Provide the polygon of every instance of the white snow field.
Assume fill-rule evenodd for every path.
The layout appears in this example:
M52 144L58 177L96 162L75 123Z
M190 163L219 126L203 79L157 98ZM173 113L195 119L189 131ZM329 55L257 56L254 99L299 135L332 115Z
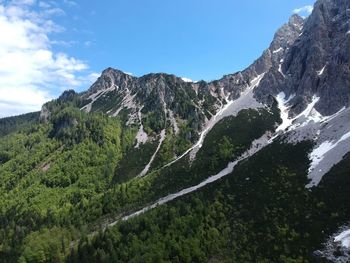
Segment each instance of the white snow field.
M347 230L346 230L341 233L334 238L334 242L337 242L341 243L342 246L346 248L350 248L350 229L349 229Z

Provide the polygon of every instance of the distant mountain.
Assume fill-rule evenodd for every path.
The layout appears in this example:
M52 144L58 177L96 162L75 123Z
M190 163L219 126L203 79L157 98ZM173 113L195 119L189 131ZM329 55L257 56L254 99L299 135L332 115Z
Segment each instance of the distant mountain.
M346 0L318 0L311 15L306 20L295 14L276 33L269 47L246 69L211 82L189 80L163 73L135 77L116 69L107 68L86 92L66 91L58 98L43 105L41 112L0 120L0 262L317 262L349 262L350 176L350 2Z

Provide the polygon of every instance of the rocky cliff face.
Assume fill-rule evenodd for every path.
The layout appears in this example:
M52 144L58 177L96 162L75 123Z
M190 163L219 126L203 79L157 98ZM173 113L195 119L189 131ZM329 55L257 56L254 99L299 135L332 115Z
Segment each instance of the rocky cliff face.
M262 56L246 69L237 73L225 76L221 79L210 84L217 84L224 90L225 94L229 94L231 99L239 97L241 92L244 91L253 79L260 75L265 74L270 71L279 71L281 63L283 62L285 54L294 43L302 31L304 21L299 15L293 15L286 24L283 25L276 33L268 49L263 52ZM268 92L266 97L269 96Z
M299 114L311 101L314 95L320 98L320 99L314 108L323 115L330 115L338 111L343 107L348 107L350 102L350 71L349 67L350 51L350 2L345 0L320 0L315 5L314 10L305 23L301 33L287 51L282 61L280 68L274 67L265 76L255 94L258 99L262 101L266 101L269 94L276 95L283 90L287 97L294 96L289 103L292 110L289 114L294 115Z
M243 72L246 74L255 75L253 74L259 75L267 72L272 69L278 70L280 65L283 60L285 55L289 49L294 43L299 36L303 29L304 21L300 16L295 14L289 19L288 23L284 24L276 33L270 46L267 50L265 50L262 56L258 59L247 69Z
M190 129L186 137L191 141L195 140L203 126L216 112L225 103L224 96L217 87L211 86L204 82L196 83L185 81L177 76L162 73L156 74L150 74L137 78L124 73L118 70L108 68L103 72L101 76L91 88L81 96L84 102L82 109L88 112L93 111L98 111L103 112L111 116L117 116L123 114L127 114L127 125L136 124L140 125L143 124L148 128L148 133L153 132L159 134L161 130L171 127L174 133L179 133L179 126L183 124Z

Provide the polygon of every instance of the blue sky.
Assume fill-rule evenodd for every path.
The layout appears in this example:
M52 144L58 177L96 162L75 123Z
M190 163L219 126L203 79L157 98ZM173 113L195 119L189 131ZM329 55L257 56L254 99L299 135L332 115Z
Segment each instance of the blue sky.
M11 35L7 41L0 40L0 54L6 55L7 60L0 60L0 94L9 94L0 99L0 117L40 109L40 105L45 101L55 97L65 89L70 88L80 91L87 89L104 68L113 67L139 76L152 72L165 72L196 80L211 80L219 78L223 75L243 69L255 60L269 44L275 31L293 14L293 10L314 4L314 0L295 0L291 1L267 0L234 1L230 0L178 0L174 1L156 0L133 0L77 1L67 0L58 1L16 0L8 1L0 0L0 34ZM9 63L13 66L13 72L4 65ZM307 16L309 12L305 11L301 15Z

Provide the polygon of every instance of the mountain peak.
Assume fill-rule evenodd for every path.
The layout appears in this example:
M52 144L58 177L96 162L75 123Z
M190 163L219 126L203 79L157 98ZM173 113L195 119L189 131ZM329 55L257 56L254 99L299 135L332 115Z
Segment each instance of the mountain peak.
M296 14L293 14L290 18L288 22L278 29L274 36L274 38L270 46L270 50L272 51L277 50L281 48L285 49L294 43L294 42L299 36L303 28L305 22L303 18Z
M115 71L117 70L111 67L106 68L105 70L103 70L102 74L106 74L110 73L114 71Z
M87 93L87 94L91 94L104 90L127 85L127 83L136 78L120 70L112 68L113 67L109 67L104 70L103 71L101 75L96 81L90 88Z
M131 76L131 75L121 70L110 67L109 67L104 70L103 69L102 75L108 75L106 76L111 75L118 76Z
M291 25L297 25L302 26L304 22L304 20L301 16L297 14L293 14L289 19L288 24Z

